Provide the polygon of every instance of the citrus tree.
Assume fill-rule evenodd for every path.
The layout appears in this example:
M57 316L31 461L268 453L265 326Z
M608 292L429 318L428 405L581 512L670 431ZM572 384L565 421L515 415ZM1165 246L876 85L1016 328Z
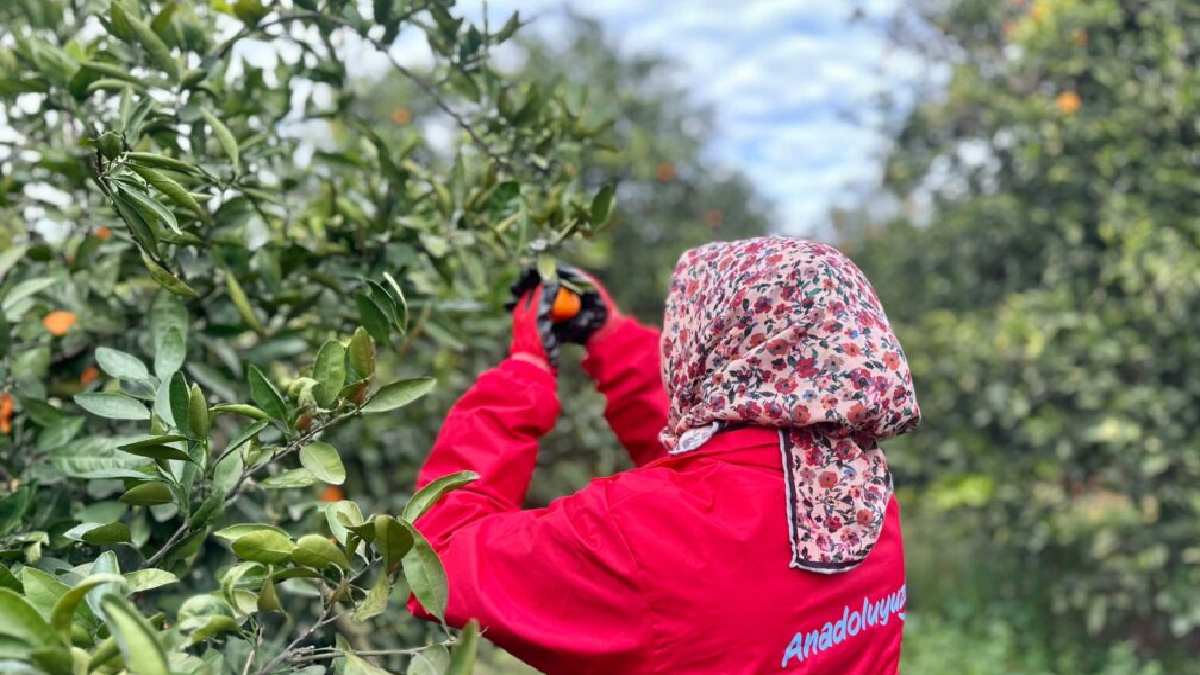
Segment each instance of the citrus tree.
M1200 295L1196 165L1200 16L1194 2L1043 0L1005 3L959 0L917 3L905 16L919 40L911 44L938 65L948 79L899 121L884 187L910 204L929 204L920 217L861 223L846 233L847 245L874 280L908 350L926 418L921 432L891 447L898 479L921 522L910 530L915 615L923 596L932 611L940 598L969 617L994 616L1013 645L1013 659L1045 653L1040 669L1055 672L1137 672L1157 660L1166 673L1192 670L1200 637L1200 547L1196 414L1200 380L1193 338ZM962 582L945 583L952 570Z
M196 3L122 0L21 0L0 6L0 487L0 661L14 673L322 672L331 664L345 673L378 673L377 657L406 665L410 673L471 672L478 631L434 631L407 648L370 649L362 627L412 594L435 615L445 606L447 588L440 562L411 522L443 494L473 477L453 475L373 513L338 493L348 465L331 439L371 417L404 425L407 407L435 388L436 359L421 357L432 342L452 342L462 316L500 305L509 271L608 221L615 187L580 183L576 164L606 126L571 89L513 81L491 68L488 50L512 38L522 22L516 13L497 25L467 23L445 0L311 0ZM353 59L376 53L453 139L449 145L429 142L433 124L381 135L358 111ZM393 44L419 34L433 56L433 66L416 68L398 59Z

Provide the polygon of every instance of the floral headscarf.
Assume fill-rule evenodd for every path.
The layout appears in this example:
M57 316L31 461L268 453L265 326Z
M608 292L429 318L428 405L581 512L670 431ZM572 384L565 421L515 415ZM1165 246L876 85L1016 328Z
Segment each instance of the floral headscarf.
M860 269L832 246L772 235L738 242L709 244L684 253L676 267L665 310L662 344L663 377L670 403L668 421L660 439L673 454L696 449L722 428L736 423L778 427L787 486L789 529L793 554L790 566L821 573L844 572L862 562L878 539L893 486L887 462L876 441L908 431L917 425L920 415L906 358L873 289Z

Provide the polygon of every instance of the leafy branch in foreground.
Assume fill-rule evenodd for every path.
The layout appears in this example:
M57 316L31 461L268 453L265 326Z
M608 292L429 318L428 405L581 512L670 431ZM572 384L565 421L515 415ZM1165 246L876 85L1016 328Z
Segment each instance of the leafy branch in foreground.
M445 607L445 579L435 555L411 524L440 494L470 477L451 477L408 499L400 489L355 502L344 499L374 446L340 442L339 433L370 438L373 415L399 431L436 414L422 398L434 388L434 379L406 375L449 372L445 359L471 337L471 320L499 308L514 264L603 227L613 211L614 187L581 175L580 159L600 149L607 124L577 87L514 80L491 68L489 51L511 39L521 22L516 13L494 32L454 16L448 0L359 3L342 0L299 0L190 3L174 0L20 0L0 4L0 125L21 142L0 142L0 559L0 669L65 673L321 673L332 661L343 673L378 673L379 664L420 673L469 672L477 632L411 624L373 641L366 626L411 593L435 615ZM354 60L369 52L382 54L404 100L386 124L366 123L374 84L355 80ZM424 35L432 64L414 67L395 57L400 34Z

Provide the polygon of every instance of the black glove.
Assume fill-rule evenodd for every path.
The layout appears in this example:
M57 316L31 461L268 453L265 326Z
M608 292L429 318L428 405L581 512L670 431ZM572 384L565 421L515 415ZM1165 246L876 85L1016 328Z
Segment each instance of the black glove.
M545 292L548 297L556 299L561 291L575 294L579 299L579 310L569 315L553 314L550 328L555 342L585 344L594 332L604 325L608 317L608 310L605 300L585 275L576 268L560 264L557 268L558 284L552 288L548 284ZM536 268L526 268L511 288L513 299L505 307L511 311L518 299L543 281Z

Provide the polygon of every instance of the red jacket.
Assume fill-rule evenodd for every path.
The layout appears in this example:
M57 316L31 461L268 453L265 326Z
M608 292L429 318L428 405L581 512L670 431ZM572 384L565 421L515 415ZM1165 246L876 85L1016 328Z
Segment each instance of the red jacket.
M737 674L886 675L897 673L905 611L905 577L898 504L891 501L883 535L865 563L846 574L822 575L789 568L790 553L778 433L762 427L722 432L697 451L668 457L656 440L668 408L659 372L658 333L628 320L592 349L584 365L606 398L606 418L638 467L591 483L582 490L539 509L520 509L535 465L538 439L552 428L559 411L554 377L529 363L510 359L484 374L451 410L417 483L470 468L482 478L448 495L416 524L440 555L449 579L448 623L457 626L477 617L489 639L549 675ZM414 600L409 607L424 616Z

